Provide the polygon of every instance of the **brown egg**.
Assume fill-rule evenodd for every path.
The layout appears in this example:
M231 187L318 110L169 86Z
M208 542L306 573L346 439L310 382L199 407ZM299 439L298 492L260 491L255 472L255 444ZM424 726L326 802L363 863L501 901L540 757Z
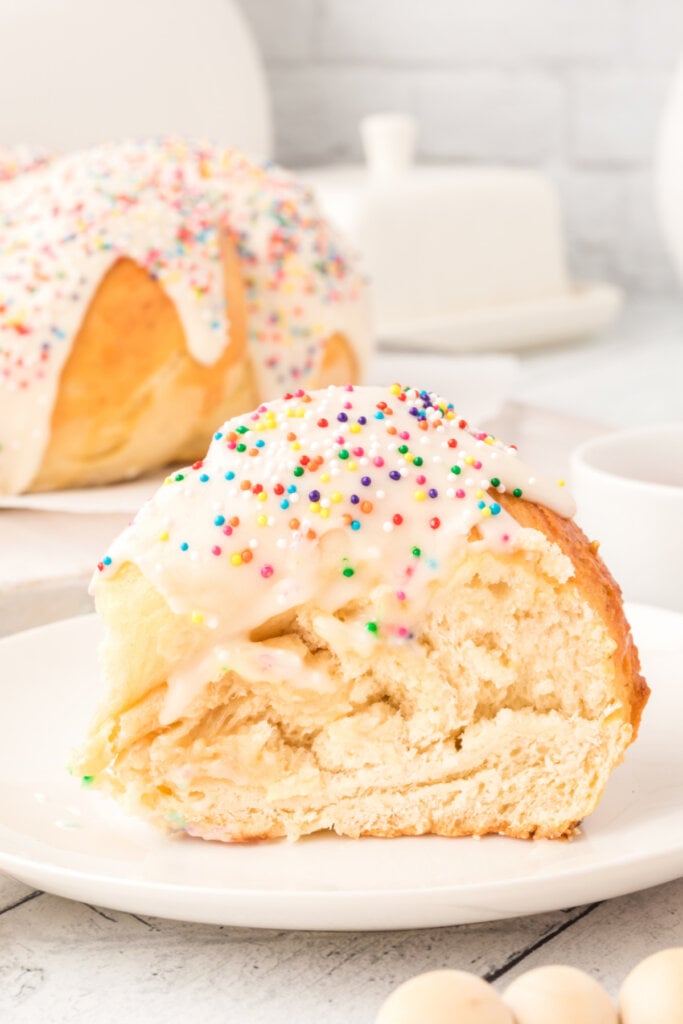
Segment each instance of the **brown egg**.
M683 1024L683 948L669 948L658 952L641 961L628 975L621 988L619 1002L622 1024Z
M403 984L390 995L381 1008L376 1019L376 1024L515 1024L512 1015L489 984L472 974L455 970L440 970L416 976Z
M568 966L550 965L529 971L512 982L503 995L503 1001L513 1012L516 1024L618 1024L617 1013L608 994L602 986L586 973Z

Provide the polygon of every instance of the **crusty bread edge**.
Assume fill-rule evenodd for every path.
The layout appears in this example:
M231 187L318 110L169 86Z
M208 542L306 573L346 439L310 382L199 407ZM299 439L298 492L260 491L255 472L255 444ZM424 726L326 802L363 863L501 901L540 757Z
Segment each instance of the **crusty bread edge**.
M520 526L534 529L543 533L549 541L556 543L573 564L575 573L573 581L586 601L605 625L616 646L613 656L616 683L620 697L629 709L630 721L633 731L631 742L636 739L644 709L651 691L641 672L639 654L632 635L630 626L625 616L621 589L600 556L598 542L589 540L574 520L563 518L544 506L505 494L496 494L496 499L513 517Z

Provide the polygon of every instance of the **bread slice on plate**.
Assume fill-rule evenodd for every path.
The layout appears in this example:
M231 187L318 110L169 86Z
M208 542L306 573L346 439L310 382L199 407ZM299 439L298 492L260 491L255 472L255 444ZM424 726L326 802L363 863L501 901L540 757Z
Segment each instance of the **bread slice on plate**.
M171 477L102 558L94 584L97 606L107 628L102 653L105 694L76 766L88 780L167 830L224 841L303 835L327 828L348 836L446 835L568 836L591 811L637 730L648 693L616 583L572 518L574 505L564 486L539 479L512 447L469 425L448 402L425 392L394 385L386 388L333 387L309 394L300 389L220 427L205 459Z

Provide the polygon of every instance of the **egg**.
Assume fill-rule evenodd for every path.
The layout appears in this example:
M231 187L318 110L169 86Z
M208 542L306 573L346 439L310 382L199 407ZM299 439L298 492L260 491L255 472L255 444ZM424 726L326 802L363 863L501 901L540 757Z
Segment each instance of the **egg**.
M683 1024L683 948L669 948L658 952L641 961L628 975L621 988L619 1002L622 1024Z
M456 970L440 970L417 976L404 983L390 995L382 1006L376 1019L376 1024L451 1024L514 1024L512 1014L503 1004L493 988L487 983L473 974Z
M513 1013L517 1024L586 1024L618 1024L617 1012L609 995L601 985L583 971L568 966L550 965L529 971L512 982L503 995L503 1000Z

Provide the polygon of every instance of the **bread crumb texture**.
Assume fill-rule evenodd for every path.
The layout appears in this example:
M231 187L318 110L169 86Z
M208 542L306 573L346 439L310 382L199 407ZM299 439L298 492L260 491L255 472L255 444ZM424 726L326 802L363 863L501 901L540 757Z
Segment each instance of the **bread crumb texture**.
M284 836L294 838L326 828L351 837L433 834L456 836L495 833L518 837L569 836L596 805L610 774L635 736L647 692L615 583L577 526L532 503L515 503L513 512L523 528L515 552L496 553L473 536L432 589L421 623L408 643L358 643L359 628L383 599L379 592L330 612L309 604L263 624L247 638L262 657L299 666L288 678L226 670L209 679L177 718L162 725L168 678L178 661L205 650L207 629L175 614L136 567L124 564L99 595L98 606L108 628L102 654L108 691L77 767L131 810L170 830L225 841Z

